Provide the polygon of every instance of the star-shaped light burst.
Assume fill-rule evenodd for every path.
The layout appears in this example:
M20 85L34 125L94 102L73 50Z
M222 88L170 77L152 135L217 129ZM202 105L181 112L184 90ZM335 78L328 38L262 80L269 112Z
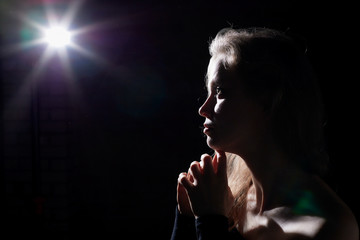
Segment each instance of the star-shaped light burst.
M50 28L45 31L45 35L44 39L49 45L49 46L57 48L65 47L71 43L71 32L69 31L65 28L61 26L55 26Z
M71 2L63 16L59 17L54 8L51 4L45 4L45 21L48 23L40 23L23 14L18 14L24 23L32 27L39 34L34 34L38 36L38 37L10 46L6 46L5 52L10 53L16 51L22 50L39 45L47 45L47 46L41 56L36 63L30 74L29 78L34 79L43 71L47 64L53 57L57 56L60 58L61 64L67 77L71 79L75 77L71 68L69 58L69 50L74 50L84 56L102 65L110 64L107 61L96 54L78 44L74 39L79 35L92 31L104 26L105 22L89 25L76 29L72 29L71 26L76 15L80 7L84 0L76 0Z

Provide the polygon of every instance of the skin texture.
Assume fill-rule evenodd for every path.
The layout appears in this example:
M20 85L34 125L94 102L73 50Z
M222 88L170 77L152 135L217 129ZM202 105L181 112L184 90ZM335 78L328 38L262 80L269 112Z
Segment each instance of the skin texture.
M183 214L195 217L212 214L218 214L227 216L234 203L231 189L229 188L226 170L226 157L225 152L234 153L244 160L252 175L252 185L247 194L247 202L244 206L244 214L237 229L247 239L327 239L358 240L359 236L357 222L350 210L342 200L318 177L305 172L290 159L275 142L270 127L271 116L258 101L247 95L236 72L230 68L225 69L222 63L223 56L213 56L209 63L207 77L208 98L199 110L199 114L205 118L204 127L204 132L207 137L207 145L217 153L212 157L204 153L199 162L193 162L188 171L180 174L178 180L177 198L179 211Z

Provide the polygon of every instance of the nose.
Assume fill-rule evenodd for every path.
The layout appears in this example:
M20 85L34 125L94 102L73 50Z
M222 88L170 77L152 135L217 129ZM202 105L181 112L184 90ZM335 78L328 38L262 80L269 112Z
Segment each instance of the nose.
M198 112L200 116L207 118L211 118L212 114L212 103L211 99L213 99L209 96L203 104L199 109Z

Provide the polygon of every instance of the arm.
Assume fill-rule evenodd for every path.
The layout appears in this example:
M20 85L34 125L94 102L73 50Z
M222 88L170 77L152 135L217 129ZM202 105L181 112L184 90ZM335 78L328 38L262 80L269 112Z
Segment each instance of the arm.
M188 216L180 213L180 212L176 206L174 226L171 237L171 240L196 240L196 236L194 220L195 220L193 216Z
M176 207L175 214L175 218L174 225L171 237L171 240L228 240L239 240L243 239L236 229L228 232L228 220L225 216L219 215L207 215L196 218L196 219L192 216L181 214L178 207Z

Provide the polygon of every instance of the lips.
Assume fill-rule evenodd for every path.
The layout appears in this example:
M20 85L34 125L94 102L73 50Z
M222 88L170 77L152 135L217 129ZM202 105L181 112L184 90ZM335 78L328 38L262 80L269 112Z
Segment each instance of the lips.
M205 123L203 124L204 128L203 133L207 135L211 132L214 128L213 124Z

